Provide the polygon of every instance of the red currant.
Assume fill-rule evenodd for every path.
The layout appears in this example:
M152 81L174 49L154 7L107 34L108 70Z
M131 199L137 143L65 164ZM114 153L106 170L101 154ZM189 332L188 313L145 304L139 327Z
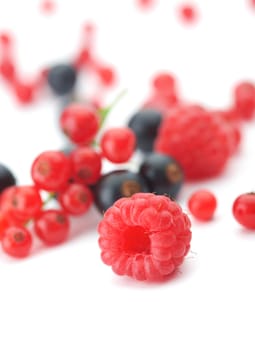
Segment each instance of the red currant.
M70 154L70 158L72 163L73 175L73 180L78 183L90 185L95 184L100 177L101 173L102 162L101 155L93 149L89 147L79 147Z
M81 184L70 184L66 189L65 191L61 192L58 196L58 200L61 205L62 209L66 211L68 214L75 215L80 215L86 213L91 206L93 201L93 198L91 190L87 187Z
M255 85L249 82L242 82L235 87L234 93L234 97L235 107L240 116L244 119L248 120L252 118L254 114L255 108Z
M25 227L11 226L4 231L4 234L2 240L2 246L4 251L8 254L14 257L19 258L23 258L29 255L32 245L32 238L30 233Z
M10 215L8 211L1 210L0 213L0 240L2 239L4 232L8 227L12 226L12 219L11 221Z
M63 153L59 151L45 151L38 156L34 161L31 168L31 175L34 182L38 188L43 189L47 191L58 191L63 189L67 185L69 180L71 176L71 163L69 158Z
M236 199L233 204L232 211L235 218L241 225L249 229L255 229L255 193L245 193L236 198Z
M88 144L92 142L98 131L100 123L100 119L96 112L91 109L87 106L80 104L72 104L65 108L61 116L60 121L60 125L64 133L69 137L71 141L77 144Z
M68 236L70 225L69 219L67 215L66 215L64 211L53 209L43 211L38 215L34 221L34 230L37 235L45 244L50 245L60 244L66 240Z
M2 59L1 63L0 64L0 73L5 80L10 83L11 83L14 81L16 73L14 65L11 59L7 57L7 58Z
M15 80L13 86L15 95L19 102L23 104L28 104L34 101L36 89L36 85L33 83L27 82L23 82L19 80Z
M194 7L194 6L187 4L185 4L181 6L179 10L180 11L180 15L183 21L184 20L187 24L188 22L190 23L195 21L197 17L197 13L195 8Z
M156 92L157 92L160 94L166 94L173 93L175 89L175 81L174 77L167 73L158 73L154 78L152 82L154 88Z
M207 221L211 220L215 212L217 205L217 201L215 195L210 192L206 190L199 190L192 194L188 201L188 207L190 211L193 215L196 218L202 221Z
M100 144L102 151L102 155L109 160L114 163L122 163L128 161L131 157L135 149L136 143L136 137L134 133L131 129L126 127L120 128L112 128L105 131L101 139Z
M115 81L115 74L114 70L110 67L105 66L101 66L97 68L97 74L98 74L101 81L103 85L108 86L112 86Z

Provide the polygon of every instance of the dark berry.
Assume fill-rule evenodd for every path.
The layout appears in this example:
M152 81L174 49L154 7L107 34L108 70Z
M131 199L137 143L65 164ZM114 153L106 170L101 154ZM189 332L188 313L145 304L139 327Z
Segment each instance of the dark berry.
M162 115L159 111L150 109L143 109L133 115L128 124L129 127L133 130L136 135L137 141L137 148L144 152L151 152L153 148L153 144L155 139L157 135L158 129L162 119Z
M149 192L149 188L146 182L141 175L125 170L116 170L102 176L94 188L95 203L99 211L103 212L109 208L116 200L122 197L129 197L135 193L140 192Z
M14 176L10 170L5 166L2 164L0 164L0 193L6 188L12 186L16 184L16 180Z
M161 154L156 153L152 153L147 156L143 162L140 167L140 173L147 181L151 192L162 195L165 194L172 198L176 198L181 188L183 181L184 176L181 168L179 164L172 158L168 156Z
M55 94L59 95L63 95L71 92L73 89L75 85L76 81L76 70L71 65L65 64L60 64L54 66L49 69L48 74L48 81L49 85Z

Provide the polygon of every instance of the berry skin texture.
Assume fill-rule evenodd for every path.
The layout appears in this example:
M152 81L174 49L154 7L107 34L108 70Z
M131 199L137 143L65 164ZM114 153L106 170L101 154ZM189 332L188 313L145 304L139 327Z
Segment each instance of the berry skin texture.
M101 176L102 160L101 155L93 149L89 147L80 147L73 150L70 155L71 165L72 163L72 177L74 181L81 184L90 185L95 184Z
M58 200L63 210L67 213L73 215L79 215L83 214L87 212L91 206L93 202L93 196L91 190L87 187L83 185L79 184L70 184L65 190L65 191L58 194Z
M66 187L71 176L71 164L69 158L65 156L63 152L59 151L45 151L40 154L34 161L31 168L31 175L34 182L37 187L44 190L49 191L59 191Z
M147 183L145 179L139 174L134 173L130 171L124 170L115 170L102 176L101 178L95 186L93 191L94 193L95 204L99 211L103 212L113 205L115 201L122 197L129 197L138 192L149 192L149 188Z
M175 159L181 166L184 171L185 178L189 180L199 180L219 175L223 170L226 165L228 160L233 152L233 128L226 122L224 122L223 118L205 110L201 107L197 106L182 106L174 109L163 119L159 129L158 135L154 144L156 152L166 154Z
M255 108L255 85L249 82L242 82L235 87L234 92L234 99L235 109L242 119L249 120L254 116Z
M76 81L76 71L73 66L66 64L60 64L50 68L47 75L48 81L48 83L53 92L57 95L64 95L68 93L71 93L75 85Z
M153 151L153 144L157 134L160 124L162 120L162 114L158 110L148 109L143 109L134 114L129 121L128 125L130 129L132 129L136 136L137 144L137 148L145 153Z
M16 184L16 180L13 174L5 165L1 164L0 165L0 193L6 188L12 186L13 186Z
M140 167L139 173L145 178L147 182L151 192L161 195L167 195L171 198L176 198L181 188L183 181L184 175L182 170L179 164L172 158L163 154L151 153L145 158Z
M207 221L211 220L215 212L217 205L217 200L213 193L209 191L205 190L199 190L194 193L191 196L188 201L188 207L192 215L197 219L203 221Z
M119 275L127 275L137 280L141 280L153 281L162 280L171 275L183 261L190 248L191 234L190 229L191 225L189 220L178 204L170 200L168 197L155 195L150 193L138 193L129 198L122 198L116 202L112 207L108 209L98 227L99 237L99 245L101 249L101 257L104 263L111 266L113 271Z
M5 252L9 255L16 258L23 258L29 255L32 245L32 238L30 232L24 227L20 226L11 226L5 230L2 240L2 247Z
M130 159L134 152L136 144L136 137L134 132L130 129L126 127L111 128L104 132L100 142L101 150L104 157L113 163L122 163L126 162Z
M232 211L233 214L238 223L245 227L246 228L254 230L255 228L255 194L253 193L246 193L237 197L233 204Z
M83 145L91 143L99 130L100 122L100 118L92 109L87 106L77 103L73 103L66 107L63 112L60 118L60 124L61 128L65 134L69 137L72 142L79 145L83 144Z
M41 212L34 221L34 229L36 234L45 244L50 246L62 243L67 239L69 233L70 225L69 219L64 211L53 209L49 209L51 210L46 210Z

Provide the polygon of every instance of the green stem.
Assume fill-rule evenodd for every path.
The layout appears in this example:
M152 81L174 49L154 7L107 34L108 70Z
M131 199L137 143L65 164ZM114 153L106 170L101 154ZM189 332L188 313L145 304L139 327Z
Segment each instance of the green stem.
M122 91L121 91L110 105L106 107L99 110L99 111L101 118L100 124L100 128L102 128L103 124L105 123L106 119L110 113L118 103L127 93L127 89L126 89Z
M55 194L56 196L55 192L49 192L48 196L47 197L43 202L42 208L43 207L44 208L54 197L55 199Z

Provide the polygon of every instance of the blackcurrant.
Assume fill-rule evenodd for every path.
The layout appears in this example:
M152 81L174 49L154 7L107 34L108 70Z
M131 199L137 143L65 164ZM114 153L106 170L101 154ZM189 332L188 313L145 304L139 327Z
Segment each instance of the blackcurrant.
M122 197L129 197L135 193L142 192L149 192L148 186L142 176L138 174L125 170L115 170L102 176L101 178L95 186L93 190L94 191L95 203L100 212L103 212L109 208L117 200Z
M73 89L75 85L76 81L76 75L77 77L76 70L71 65L65 64L59 64L50 68L49 72L48 73L48 84L55 94L60 95L64 95L70 93Z
M6 188L12 186L16 184L16 180L14 176L10 170L5 166L2 164L0 164L0 193Z
M168 156L162 154L154 153L150 153L144 160L140 167L140 173L147 181L150 191L161 195L165 194L174 199L176 198L181 188L183 181L183 172L179 164L172 158Z
M156 137L162 119L162 115L159 111L151 109L143 109L134 114L129 121L128 126L133 130L136 135L137 141L137 148L144 152L151 152L153 149L153 144Z

